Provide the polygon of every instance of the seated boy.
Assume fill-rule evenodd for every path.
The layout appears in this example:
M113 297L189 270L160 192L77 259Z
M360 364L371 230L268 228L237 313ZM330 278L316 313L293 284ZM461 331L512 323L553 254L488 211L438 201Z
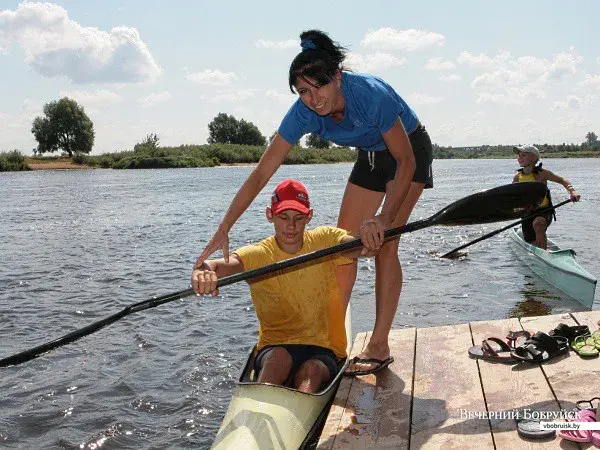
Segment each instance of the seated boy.
M336 375L338 368L338 360L346 357L346 340L344 313L335 273L336 266L349 263L360 254L371 256L379 249L381 240L368 228L362 231L363 244L374 248L346 252L343 256L334 255L249 281L252 299L259 322L259 336L255 361L255 368L259 382L287 385L304 392L316 392ZM197 293L217 295L217 278L262 267L283 260L355 239L340 228L323 226L310 230L305 230L313 215L306 187L298 180L288 179L278 185L273 194L270 207L266 208L266 218L274 227L274 235L258 243L242 247L231 254L227 263L224 259L208 260L192 271L192 286Z

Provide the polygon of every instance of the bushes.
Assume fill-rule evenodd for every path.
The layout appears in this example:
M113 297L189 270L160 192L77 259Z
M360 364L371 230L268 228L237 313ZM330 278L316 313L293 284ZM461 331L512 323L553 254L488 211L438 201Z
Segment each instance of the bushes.
M7 171L24 171L29 170L29 168L25 161L25 156L21 154L18 150L14 150L10 152L0 152L0 172Z

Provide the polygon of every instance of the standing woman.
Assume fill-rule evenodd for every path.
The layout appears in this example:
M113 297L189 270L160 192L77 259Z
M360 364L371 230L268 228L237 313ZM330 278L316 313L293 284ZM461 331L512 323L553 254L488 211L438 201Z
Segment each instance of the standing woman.
M385 367L391 362L388 337L397 308L402 284L402 271L398 257L399 238L384 242L384 230L405 225L424 188L433 187L432 172L432 146L429 136L413 111L389 84L374 76L349 72L343 66L347 50L331 40L327 34L316 29L300 34L302 51L292 61L289 72L289 87L300 96L283 119L277 133L257 165L237 193L213 237L199 257L194 267L198 266L216 250L222 249L225 259L229 256L228 232L284 161L289 151L303 135L311 133L339 145L357 147L358 157L348 181L340 209L337 226L357 235L362 227L365 248L379 250L376 259L376 322L368 345L356 360L350 373L371 373ZM357 273L357 263L340 266L337 277L346 309Z

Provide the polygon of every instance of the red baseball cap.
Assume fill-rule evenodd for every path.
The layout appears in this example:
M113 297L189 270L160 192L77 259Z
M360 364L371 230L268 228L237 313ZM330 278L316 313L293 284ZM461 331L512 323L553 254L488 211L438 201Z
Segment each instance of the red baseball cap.
M286 210L294 210L304 214L308 214L310 210L310 203L307 190L303 183L297 180L291 179L286 179L277 185L271 199L271 204L272 214L276 215Z

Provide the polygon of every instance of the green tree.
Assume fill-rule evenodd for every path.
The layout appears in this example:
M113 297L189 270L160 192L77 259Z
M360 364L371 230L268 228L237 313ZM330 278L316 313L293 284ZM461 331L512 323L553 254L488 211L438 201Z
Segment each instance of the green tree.
M134 145L134 151L140 151L144 149L148 149L149 148L154 149L158 148L159 144L159 138L156 133L152 134L151 132L150 134L146 135L145 139L141 142Z
M327 149L331 147L331 142L327 141L328 140L323 139L314 133L312 133L307 137L306 142L307 147L311 148L320 149Z
M242 119L238 121L235 117L223 113L219 113L208 126L209 130L208 144L214 144L219 143L251 145L266 145L266 139L255 125Z
M586 135L586 142L588 145L592 145L595 144L598 139L598 136L593 132L588 132Z
M33 122L32 132L38 143L37 152L39 154L61 150L66 151L71 158L75 152L88 154L92 151L95 135L92 122L86 114L83 107L79 106L74 100L65 97L59 100L48 103L43 107L44 117L36 117Z

